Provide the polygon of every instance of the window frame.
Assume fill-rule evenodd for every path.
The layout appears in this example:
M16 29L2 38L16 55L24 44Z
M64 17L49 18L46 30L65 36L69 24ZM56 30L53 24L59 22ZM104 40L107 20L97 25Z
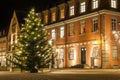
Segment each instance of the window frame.
M99 0L92 0L92 9L97 9L99 6Z
M64 19L65 17L65 9L60 9L60 19Z
M69 60L74 60L75 58L75 50L72 46L70 49L69 47Z
M111 0L111 8L117 8L117 0Z
M93 18L92 21L92 32L97 32L99 27L99 25L98 18Z
M117 18L116 17L112 17L111 21L111 25L112 31L117 31L118 26L117 22Z
M57 30L53 29L51 31L51 37L52 39L56 39L56 31Z
M114 45L112 47L112 60L118 60L118 46Z
M60 38L64 38L65 33L65 29L64 26L61 26L60 29Z
M53 12L52 15L52 22L55 22L56 20L56 12Z
M80 21L79 31L81 32L78 33L82 34L85 34L86 33L85 24L85 20L81 20L83 21Z
M80 5L80 13L82 13L86 12L86 2L84 1L85 2L81 2Z
M74 23L70 23L69 26L69 36L73 36L74 34Z
M70 16L74 16L75 14L75 6L73 5L69 7L69 14Z

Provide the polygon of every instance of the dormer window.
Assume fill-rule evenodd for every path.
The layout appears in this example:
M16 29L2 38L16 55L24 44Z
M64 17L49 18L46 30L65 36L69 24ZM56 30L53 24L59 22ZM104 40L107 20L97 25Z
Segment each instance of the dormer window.
M69 15L72 16L74 15L74 4L72 7L71 5L69 9L70 13Z
M60 11L60 19L63 19L65 16L65 11L66 10L62 9Z
M56 21L56 13L54 11L52 14L52 22Z
M48 15L45 15L44 18L44 23L47 24L48 22Z
M80 3L80 12L82 13L86 11L86 9L85 4L86 6L85 2L81 2L83 3Z
M113 8L117 8L117 0L111 0L111 7Z
M98 0L92 0L93 5L92 3L93 9L99 8L98 7Z

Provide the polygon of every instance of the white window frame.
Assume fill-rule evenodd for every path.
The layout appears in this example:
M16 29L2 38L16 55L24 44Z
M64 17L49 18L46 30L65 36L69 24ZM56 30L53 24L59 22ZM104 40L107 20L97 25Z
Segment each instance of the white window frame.
M62 60L64 59L64 49L60 48L62 49L59 49L59 59Z
M97 32L98 30L98 18L94 18L92 21L93 25L92 28L92 32Z
M74 48L70 48L69 51L69 58L70 60L74 60L75 58L75 49Z
M74 9L75 11L74 5L72 6L70 6L69 10L70 8L69 12L70 10L70 14L68 15L73 16L74 14Z
M92 0L93 2L92 1L93 5L93 9L94 9L98 8L98 0Z
M84 34L85 32L85 21L80 21L80 34Z
M60 38L63 38L64 36L64 26L60 27Z
M56 34L55 29L52 29L51 32L51 37L52 39L56 39Z
M113 45L112 48L112 59L114 60L118 60L118 46Z
M111 0L111 7L113 8L117 8L117 0Z
M54 11L52 14L52 20L53 22L56 21L56 13Z
M80 12L82 13L86 11L86 4L87 3L83 2L81 3L80 4Z
M111 21L112 31L117 31L117 18L115 17L113 17Z
M61 9L60 12L60 17L61 19L65 18L65 9Z

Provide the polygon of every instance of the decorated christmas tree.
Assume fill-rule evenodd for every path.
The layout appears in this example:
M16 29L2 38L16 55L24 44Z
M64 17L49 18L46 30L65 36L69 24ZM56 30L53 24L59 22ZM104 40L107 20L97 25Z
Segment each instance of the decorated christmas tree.
M13 55L13 60L12 62L16 65L20 67L21 69L25 69L31 72L39 72L37 71L41 68L48 67L51 62L52 58L52 48L50 44L48 42L47 35L47 31L45 30L45 26L40 23L40 20L37 14L36 14L34 9L31 9L31 10L28 15L25 19L25 23L23 24L22 25L19 36L18 37L18 41L17 50L16 54Z

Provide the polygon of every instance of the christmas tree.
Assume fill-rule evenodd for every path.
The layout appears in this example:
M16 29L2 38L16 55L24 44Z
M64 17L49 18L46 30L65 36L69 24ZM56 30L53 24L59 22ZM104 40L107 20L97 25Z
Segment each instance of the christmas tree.
M50 61L51 63L52 57L52 48L50 44L47 42L49 41L47 37L47 31L45 30L45 26L40 23L40 20L37 14L36 14L34 9L31 9L31 10L28 15L25 19L25 23L23 24L22 25L22 29L21 27L20 33L18 37L18 41L17 50L16 54L13 55L13 59L12 63L13 63L18 66L22 69L25 69L31 72L38 72L39 69L42 68L49 66Z

